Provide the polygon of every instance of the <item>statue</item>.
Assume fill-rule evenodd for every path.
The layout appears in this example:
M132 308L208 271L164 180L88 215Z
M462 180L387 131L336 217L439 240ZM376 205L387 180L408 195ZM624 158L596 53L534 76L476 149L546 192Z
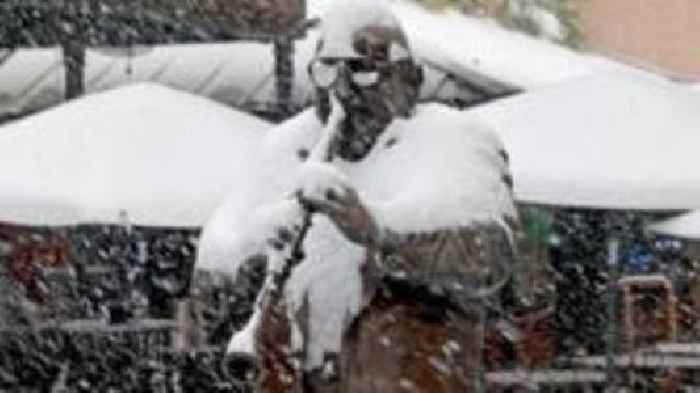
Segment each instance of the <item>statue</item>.
M266 279L249 322L229 343L229 352L247 351L255 354L260 370L258 385L260 392L471 392L479 390L484 311L481 300L496 292L508 278L514 255L514 235L517 225L507 153L493 131L464 114L438 104L416 104L423 73L398 22L382 1L338 1L324 19L315 57L307 68L316 89L316 105L261 137L260 160L247 166L251 172L203 230L196 268L235 272L249 260L267 260Z

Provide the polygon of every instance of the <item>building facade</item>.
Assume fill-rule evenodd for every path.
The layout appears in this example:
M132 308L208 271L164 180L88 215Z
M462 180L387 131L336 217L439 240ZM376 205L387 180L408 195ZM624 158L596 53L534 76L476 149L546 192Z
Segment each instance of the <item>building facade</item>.
M681 81L700 81L700 1L696 0L584 0L579 2L579 16L587 47L593 50L625 62L655 71Z

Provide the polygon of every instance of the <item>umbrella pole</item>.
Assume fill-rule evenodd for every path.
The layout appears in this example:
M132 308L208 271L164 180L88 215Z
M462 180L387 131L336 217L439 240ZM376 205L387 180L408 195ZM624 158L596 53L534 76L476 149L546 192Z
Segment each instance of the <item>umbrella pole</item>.
M615 353L617 346L617 289L618 275L619 247L620 241L617 234L613 232L608 240L607 249L608 278L607 297L607 314L606 349L606 392L616 392L616 387Z

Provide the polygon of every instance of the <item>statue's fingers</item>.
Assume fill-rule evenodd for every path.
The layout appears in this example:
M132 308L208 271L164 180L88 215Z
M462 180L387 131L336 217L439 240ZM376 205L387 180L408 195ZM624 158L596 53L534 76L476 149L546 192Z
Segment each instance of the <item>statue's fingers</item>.
M336 208L341 208L346 198L346 194L345 189L338 187L326 187L328 188L311 193L298 192L297 196L300 200L302 204L312 208L323 209L323 212L327 212L331 209Z
M325 200L330 201L338 201L343 197L343 193L338 191L338 189L334 188L330 187L332 188L327 188L324 193L324 196Z
M321 198L305 198L305 203L314 211L319 212L323 214L330 215L335 215L339 211L344 209L343 205L342 205L337 202Z
M353 187L347 186L343 186L342 191L338 199L343 203L349 206L352 205L357 205L361 203L359 196L357 192Z
M274 249L278 251L281 251L285 249L286 245L285 243L281 241L277 238L269 238L271 239L267 239L267 244Z

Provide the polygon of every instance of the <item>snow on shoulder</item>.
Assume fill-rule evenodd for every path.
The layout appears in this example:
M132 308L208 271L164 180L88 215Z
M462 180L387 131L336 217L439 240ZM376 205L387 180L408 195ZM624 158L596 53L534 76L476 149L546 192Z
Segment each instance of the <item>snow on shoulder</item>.
M418 105L415 115L409 119L397 119L379 139L375 148L366 159L355 165L346 165L345 169L356 188L369 202L380 224L399 232L417 232L469 226L475 223L488 222L502 222L504 217L516 217L509 188L503 179L510 174L504 155L505 149L496 132L485 124L473 119L467 119L459 112L439 104Z
M0 170L0 220L35 225L73 225L79 223L120 223L125 212L130 223L136 225L184 227L200 226L244 173L246 163L261 142L262 132L270 127L268 123L201 97L151 83L141 83L83 97L4 126L0 134L0 154L3 164ZM44 193L39 195L26 195L31 191Z

